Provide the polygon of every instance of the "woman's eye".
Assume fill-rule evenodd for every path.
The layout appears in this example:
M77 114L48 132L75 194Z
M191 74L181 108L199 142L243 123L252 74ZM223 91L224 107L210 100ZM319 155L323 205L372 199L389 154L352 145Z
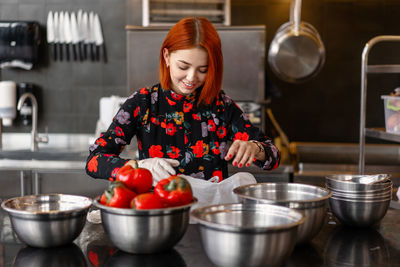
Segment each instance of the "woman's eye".
M182 66L178 66L179 69L183 70L187 70L188 68L189 67Z
M208 69L204 69L206 70L199 70L199 72L204 74L207 73Z

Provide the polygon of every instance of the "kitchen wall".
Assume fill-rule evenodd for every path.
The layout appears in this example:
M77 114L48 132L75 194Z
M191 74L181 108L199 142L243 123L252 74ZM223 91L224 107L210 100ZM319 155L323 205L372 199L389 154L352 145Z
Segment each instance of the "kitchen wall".
M400 34L399 20L400 14L400 3L395 0L303 0L302 19L310 23L317 28L326 47L326 63L319 75L310 81L300 84L288 84L277 79L266 66L269 79L275 90L268 84L267 92L272 98L272 109L276 118L291 141L313 141L358 142L360 97L361 52L366 42L374 36L384 34ZM42 45L42 58L38 67L30 71L3 69L0 76L2 80L13 80L19 82L32 82L40 86L39 130L43 131L46 125L50 132L87 133L94 133L98 112L98 102L101 96L126 95L130 89L126 88L126 41L124 28L126 24L141 25L141 0L0 0L0 20L18 19L39 21L44 27L48 11L76 11L80 9L99 13L102 23L108 58L108 63L94 62L66 62L54 61L48 57L46 45ZM289 19L290 0L232 0L232 25L241 25L264 24L267 28L266 50L278 27ZM367 126L384 126L383 108L379 95L388 93L399 84L399 75L369 75ZM400 53L392 46L380 46L371 56L370 63L382 61L392 63L400 62ZM29 127L23 127L18 122L12 127L4 131L28 131Z

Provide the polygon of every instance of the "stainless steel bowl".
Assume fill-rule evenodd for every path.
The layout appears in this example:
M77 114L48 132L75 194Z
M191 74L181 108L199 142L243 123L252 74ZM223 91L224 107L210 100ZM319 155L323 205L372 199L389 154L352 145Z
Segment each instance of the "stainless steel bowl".
M52 247L64 245L70 243L79 236L85 224L87 212L92 204L92 200L88 197L71 195L57 194L44 194L40 195L32 195L8 199L1 204L2 208L8 212L11 221L12 227L20 239L20 240L33 247Z
M291 253L295 245L298 226L304 223L304 217L300 212L281 206L265 204L245 204L237 203L235 204L227 204L204 207L193 210L191 214L192 218L199 223L202 243L207 255L213 263L219 266L239 267L246 266L279 266Z
M377 193L364 193L366 194L360 193L340 193L333 190L331 190L332 194L332 196L337 197L345 198L349 199L364 200L377 200L384 199L390 197L391 197L392 193L391 189L389 188L390 189L385 191L387 192Z
M102 224L105 231L115 245L122 251L130 253L154 253L164 251L172 248L183 236L187 229L189 222L189 211L192 205L197 203L196 198L192 203L183 206L160 209L146 210L125 209L109 207L101 204L98 197L94 202L94 206L98 207L101 211Z
M238 187L233 190L236 193L243 203L260 203L275 204L295 209L305 215L305 223L299 226L297 238L298 243L309 241L318 234L323 225L325 218L327 203L327 199L331 196L331 192L325 188L309 185L294 183L257 183L259 184L246 185Z
M338 174L336 175L331 175L326 177L326 182L327 186L333 189L338 190L347 191L345 192L352 191L359 191L380 190L392 185L392 183L389 179L390 175L386 174L382 176L383 181L378 183L370 184L365 184L360 182L360 177L365 177L367 178L371 176L367 175L345 174Z
M380 221L385 215L390 204L391 197L379 200L361 200L344 198L333 196L328 200L333 214L338 218L341 223L352 226L356 226L363 227L372 226L380 222Z

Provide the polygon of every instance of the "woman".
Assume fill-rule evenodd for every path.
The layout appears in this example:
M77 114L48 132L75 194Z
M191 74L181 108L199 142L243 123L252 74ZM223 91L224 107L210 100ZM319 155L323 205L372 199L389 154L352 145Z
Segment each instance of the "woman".
M178 22L169 32L160 50L159 69L160 83L149 88L143 88L131 95L122 106L107 131L91 146L86 168L87 173L93 177L114 180L120 167L126 164L134 165L134 160L120 158L119 154L135 135L137 137L139 154L138 166L148 168L156 181L174 174L184 174L203 179L221 180L228 177L227 162L231 160L233 165L242 168L253 163L267 170L274 169L279 165L280 155L278 150L266 136L257 128L252 126L247 116L221 89L222 84L223 62L220 39L213 25L206 18L185 18Z

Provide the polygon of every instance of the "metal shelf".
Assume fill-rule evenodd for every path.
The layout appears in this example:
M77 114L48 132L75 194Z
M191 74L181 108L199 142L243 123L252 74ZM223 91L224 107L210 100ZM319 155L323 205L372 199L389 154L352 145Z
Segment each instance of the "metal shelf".
M360 125L359 159L359 174L363 174L365 166L365 137L367 136L389 141L396 142L400 142L400 135L398 135L386 132L384 129L370 128L366 128L366 115L367 107L366 109L367 97L367 74L374 73L382 74L385 73L400 73L400 65L396 64L368 65L368 57L372 47L378 43L383 42L400 42L400 35L381 35L375 37L368 41L365 45L362 53L361 72L361 92Z
M400 143L400 134L397 134L386 132L384 128L366 128L365 131L365 136L385 140L387 141L398 142Z
M390 65L371 65L367 66L367 68L366 72L369 73L400 73L400 65L394 64Z

